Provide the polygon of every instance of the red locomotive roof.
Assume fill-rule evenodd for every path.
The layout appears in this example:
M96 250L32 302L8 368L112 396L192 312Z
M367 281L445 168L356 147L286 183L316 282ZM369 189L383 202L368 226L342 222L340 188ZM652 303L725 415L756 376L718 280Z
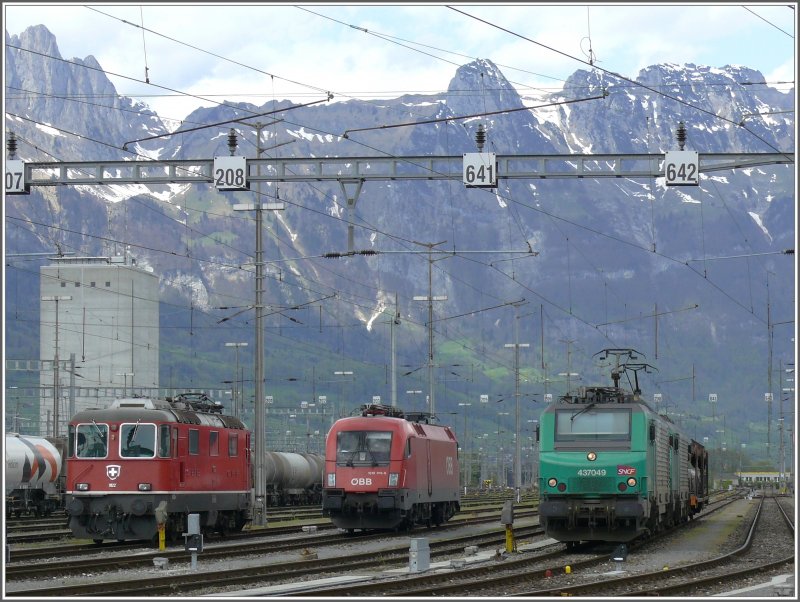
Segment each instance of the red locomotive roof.
M338 419L331 430L329 436L340 431L361 430L390 430L394 432L401 433L404 437L415 436L425 437L434 440L456 441L454 434L450 428L446 426L412 422L402 418L377 415L349 417Z
M165 400L146 398L127 398L114 400L107 408L95 408L87 409L77 413L71 418L70 422L75 423L96 421L109 422L133 422L140 420L151 422L174 422L246 430L248 429L238 418L218 413L211 413L197 410Z

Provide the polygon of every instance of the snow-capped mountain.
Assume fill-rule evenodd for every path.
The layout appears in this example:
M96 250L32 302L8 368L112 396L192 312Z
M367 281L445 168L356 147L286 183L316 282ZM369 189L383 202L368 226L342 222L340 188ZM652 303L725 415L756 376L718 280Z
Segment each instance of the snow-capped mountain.
M411 380L399 389L419 389L427 354L427 305L412 298L427 295L430 268L433 295L448 297L436 305L435 329L442 401L445 405L484 391L508 395L511 360L503 345L513 341L514 311L509 302L525 299L519 337L531 344L525 371L529 390L539 392L546 380L571 369L585 376L586 384L607 381L607 371L593 365L592 355L604 347L629 347L641 350L660 372L646 376L650 392L664 386L682 412L705 412L689 405L712 389L731 401L731 413L742 425L755 419L753 401L763 397L767 371L767 340L774 335L774 357L794 357L789 334L770 327L795 315L793 258L780 253L794 248L795 228L794 164L704 173L699 187L665 188L663 178L506 180L495 190L466 189L456 181L385 181L365 183L355 209L355 248L387 252L328 260L320 255L346 251L346 195L336 183L266 184L262 192L287 203L287 210L266 216L265 257L268 264L268 377L277 383L290 373L310 383L309 370L357 362L362 376L355 386L362 402L379 389L387 399L388 317L375 317L399 299L398 355ZM141 103L119 96L93 56L61 62L56 38L42 25L6 37L6 129L19 137L18 158L28 161L190 159L227 155L228 124L199 130L195 127L276 111L250 120L265 123L261 144L278 157L459 155L476 151L476 130L486 128L485 151L501 155L661 153L677 149L678 122L686 124L686 149L706 153L792 153L795 146L794 96L763 85L764 75L741 66L652 65L630 80L599 71L577 70L559 93L524 99L491 60L474 61L458 68L443 93L370 101L353 100L296 108L288 100L259 106L242 103L194 110L172 136L157 115ZM164 302L162 348L184 351L161 360L162 372L203 379L207 358L218 356L232 326L241 338L251 331L252 315L246 312L225 322L218 321L252 303L254 230L252 218L232 210L243 193L219 192L207 185L137 186L35 188L29 196L6 197L6 254L62 250L97 256L129 245L139 261L160 275ZM29 328L15 331L9 315L36 308L37 270L6 269L8 352L23 357L39 357ZM255 128L237 124L239 154L255 157ZM694 372L698 374L694 401L686 385L665 385ZM455 252L455 256L427 255L427 245L442 241L435 249ZM426 122L414 127L381 128L407 122ZM498 254L531 249L531 254Z

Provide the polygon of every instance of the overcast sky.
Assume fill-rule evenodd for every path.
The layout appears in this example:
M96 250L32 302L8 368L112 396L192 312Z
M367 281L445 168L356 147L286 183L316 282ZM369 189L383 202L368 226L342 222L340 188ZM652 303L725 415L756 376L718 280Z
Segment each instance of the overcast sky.
M533 4L375 4L368 6L326 3L298 5L246 3L234 4L80 4L4 3L6 33L18 34L31 25L43 24L56 36L61 55L65 59L95 57L106 71L131 78L110 77L119 93L145 102L163 118L182 119L198 106L211 106L215 100L247 101L259 105L273 99L306 102L324 98L326 90L334 93L334 99L396 97L409 92L445 91L457 67L479 57L494 61L523 94L536 89L560 89L564 80L577 69L593 64L631 78L642 68L657 63L691 63L710 66L743 65L760 71L768 82L790 82L774 86L785 91L794 86L796 11L787 4L678 5L674 4L606 5L597 3L549 6ZM150 83L177 91L172 92L144 83L146 72ZM178 93L202 96L207 101Z

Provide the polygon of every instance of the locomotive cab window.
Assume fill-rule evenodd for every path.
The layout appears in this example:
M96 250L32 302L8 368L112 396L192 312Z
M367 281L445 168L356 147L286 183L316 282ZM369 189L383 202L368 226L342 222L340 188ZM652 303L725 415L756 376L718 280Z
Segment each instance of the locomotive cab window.
M86 424L81 424L77 425L76 432L77 445L76 454L77 458L100 458L108 456L108 424L98 424L93 422Z
M209 434L209 454L212 456L219 456L219 431L210 431Z
M558 443L575 442L585 443L590 441L595 442L630 443L631 435L631 413L629 409L616 409L584 407L580 407L574 409L560 410L556 413L555 441Z
M238 457L238 434L230 433L228 436L228 453L229 457Z
M154 424L142 424L138 422L131 424L122 424L120 428L120 457L127 458L151 458L155 456L155 439L156 430Z
M337 434L336 460L338 465L351 466L384 466L389 464L392 438L392 433L388 431L342 431Z
M74 425L68 425L68 434L67 457L69 458L73 457L75 452L75 446L76 430Z

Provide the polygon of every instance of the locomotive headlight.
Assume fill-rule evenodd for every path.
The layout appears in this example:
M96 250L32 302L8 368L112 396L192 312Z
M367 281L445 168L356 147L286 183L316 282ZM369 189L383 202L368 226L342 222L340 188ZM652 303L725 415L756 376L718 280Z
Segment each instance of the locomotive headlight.
M631 477L627 479L627 485L630 487L635 487L637 483L637 481L635 478Z
M77 483L76 486L76 490L81 491L89 491L90 487L88 483Z
M335 473L328 473L327 476L327 486L330 487L335 487L336 483L336 477Z
M139 483L138 486L138 490L141 491L150 491L151 489L151 484L149 483Z
M557 480L554 478L550 478L548 481L548 486L551 487L555 487L557 483Z
M597 456L595 452L589 452L587 455L587 460L591 461L595 461L597 458Z
M395 487L398 485L399 479L399 473L390 473L389 476L388 485L391 487Z

